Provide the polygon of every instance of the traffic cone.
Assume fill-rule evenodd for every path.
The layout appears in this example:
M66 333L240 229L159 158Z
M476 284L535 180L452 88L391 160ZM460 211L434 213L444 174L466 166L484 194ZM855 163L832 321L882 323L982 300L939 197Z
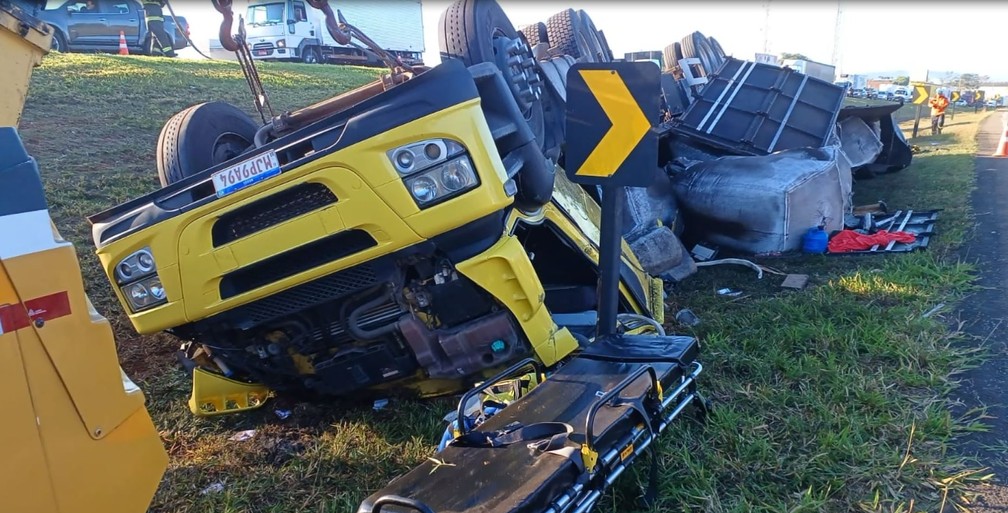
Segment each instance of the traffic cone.
M124 31L120 31L119 44L119 55L129 55L129 53L125 36Z
M992 156L995 157L1008 157L1008 129L1003 131L997 149Z

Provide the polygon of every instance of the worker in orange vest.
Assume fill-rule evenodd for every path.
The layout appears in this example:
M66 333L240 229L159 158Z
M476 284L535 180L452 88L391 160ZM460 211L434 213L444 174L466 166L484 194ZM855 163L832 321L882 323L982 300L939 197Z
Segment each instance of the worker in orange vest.
M942 92L937 92L935 96L930 100L929 104L931 108L932 135L940 134L944 123L944 113L949 104L948 100Z

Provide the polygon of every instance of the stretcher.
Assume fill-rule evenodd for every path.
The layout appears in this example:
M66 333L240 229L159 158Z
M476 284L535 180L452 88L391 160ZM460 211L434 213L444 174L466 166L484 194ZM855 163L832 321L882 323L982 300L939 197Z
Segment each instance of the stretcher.
M393 512L448 513L455 512L510 513L541 512L559 513L589 511L618 476L641 456L680 413L692 404L702 416L708 407L696 388L696 380L703 367L697 359L698 342L690 336L607 335L584 347L575 357L527 393L472 429L462 420L453 440L439 453L364 500L357 513ZM464 395L459 404L458 419L465 419L466 406L481 393L499 383L527 371L530 365L541 371L532 359L517 363ZM653 500L656 490L656 460L652 456L651 482L644 498Z

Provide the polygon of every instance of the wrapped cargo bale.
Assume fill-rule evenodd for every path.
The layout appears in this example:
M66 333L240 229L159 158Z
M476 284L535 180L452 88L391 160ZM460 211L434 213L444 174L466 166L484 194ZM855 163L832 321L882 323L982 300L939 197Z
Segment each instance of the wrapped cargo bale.
M838 122L838 133L843 153L846 157L851 168L857 168L874 162L881 153L883 145L879 136L879 130L877 126L871 126L859 117L848 117Z
M764 156L731 156L698 163L672 176L673 184L688 231L714 244L739 251L758 254L795 250L800 247L802 236L808 228L822 224L827 231L841 230L845 213L851 211L851 170L837 144L821 148L805 148L788 150Z

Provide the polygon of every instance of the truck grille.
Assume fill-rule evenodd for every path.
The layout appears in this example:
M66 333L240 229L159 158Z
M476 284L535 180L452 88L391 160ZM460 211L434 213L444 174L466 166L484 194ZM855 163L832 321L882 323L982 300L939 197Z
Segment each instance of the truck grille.
M328 187L320 183L303 183L268 196L222 215L214 224L212 230L212 241L214 248L229 243L307 213L336 203L338 199Z
M252 323L250 327L293 313L304 311L325 301L329 301L376 284L377 276L374 267L370 264L362 264L349 269L343 270L250 303L234 310L241 313L242 320ZM365 321L370 322L373 312L368 312ZM334 336L337 328L332 328ZM338 332L342 333L341 325Z
M253 51L254 50L272 50L273 48L273 44L268 42L263 42L265 43L257 43L252 46Z
M284 252L224 275L219 285L220 299L226 299L255 289L358 252L377 245L376 240L364 230L348 230Z

